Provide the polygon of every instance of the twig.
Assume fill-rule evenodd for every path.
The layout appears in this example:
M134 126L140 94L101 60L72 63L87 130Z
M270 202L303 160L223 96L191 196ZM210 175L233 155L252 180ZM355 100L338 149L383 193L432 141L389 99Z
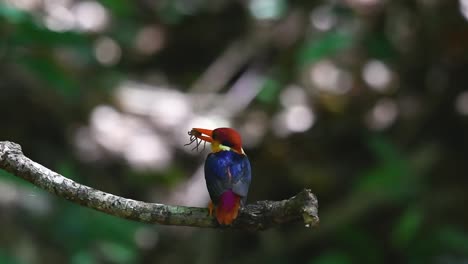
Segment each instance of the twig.
M114 216L147 223L155 223L165 225L200 227L220 227L213 217L209 217L207 208L176 206L154 203L149 203L125 198L104 192L75 182L29 159L22 153L21 146L15 143L6 141L0 141L0 168L11 173L16 176L26 180L43 189L58 196L83 206L91 208ZM319 223L317 198L306 188L295 196L284 201L258 201L243 208L240 214L231 227L240 229L255 230L262 230L273 226L301 221L307 226L315 226Z

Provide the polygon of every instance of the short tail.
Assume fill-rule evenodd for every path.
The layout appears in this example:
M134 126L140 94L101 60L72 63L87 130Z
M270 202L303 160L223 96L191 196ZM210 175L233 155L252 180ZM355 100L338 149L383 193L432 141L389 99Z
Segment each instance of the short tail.
M219 224L225 225L229 225L237 218L240 206L241 197L230 190L223 192L220 198L216 207L216 217Z

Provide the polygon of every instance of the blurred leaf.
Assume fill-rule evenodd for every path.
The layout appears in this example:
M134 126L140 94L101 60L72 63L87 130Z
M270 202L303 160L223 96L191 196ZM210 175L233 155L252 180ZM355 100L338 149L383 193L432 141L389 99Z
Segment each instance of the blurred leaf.
M0 3L0 17L2 17L6 20L11 23L18 23L23 21L30 16L25 12L19 9L11 7L3 3Z
M17 62L22 65L29 70L39 78L45 81L49 84L51 88L61 92L62 95L71 96L76 95L78 87L74 81L60 68L56 64L49 60L43 58L27 57L23 57L25 58L18 59Z
M353 40L351 35L343 32L330 32L324 34L318 39L312 39L307 41L304 45L299 51L298 55L298 59L299 65L303 66L317 61L321 59L332 55L343 49L347 48L351 45Z
M373 57L380 59L385 59L383 60L395 58L396 51L395 50L388 39L385 34L371 34L365 44L369 53L370 56Z
M267 78L269 79L266 79L261 90L257 96L257 99L261 102L271 104L277 97L281 87L279 82L276 80L272 78Z
M352 263L352 262L349 256L343 252L335 251L331 252L328 252L323 254L319 257L313 261L309 262L312 264L345 264Z
M9 35L7 39L12 46L28 46L34 44L36 48L41 45L49 47L59 47L68 46L77 47L84 46L91 47L90 42L84 35L74 32L57 32L49 30L46 28L39 26L31 20L27 20L15 26L18 28L13 33Z
M423 236L418 240L404 248L408 257L408 263L461 263L465 262L468 255L468 234L462 227L442 225L444 226L437 226L423 233ZM437 258L440 262L434 262Z
M277 19L284 15L286 11L287 7L287 2L284 0L266 0L268 1L260 0L252 0L254 1L250 1L250 11L254 17L260 20L263 19Z
M410 206L401 216L396 225L392 234L392 240L394 245L400 248L405 248L414 240L417 233L420 229L423 221L423 214L420 209L414 206Z
M136 36L138 32L141 28L141 25L136 23L132 23L132 21L118 21L118 26L116 26L116 30L112 32L112 36L114 40L118 43L119 46L124 47L130 47L134 45Z
M182 181L180 180L186 179L186 172L180 168L176 166L171 166L165 171L160 173L156 173L153 171L133 171L129 170L127 175L126 173L126 178L131 182L135 184L139 188L145 188L148 184L157 185L161 185L169 187L174 186Z
M106 7L114 14L118 16L128 16L134 13L135 12L134 7L135 6L131 4L131 2L123 0L100 0L101 3Z
M123 244L130 246L134 246L134 236L136 229L144 225L144 224L119 218L89 209L77 206L69 206L68 202L64 201L60 201L63 207L60 214L62 218L54 220L58 221L49 225L57 240L62 241L64 237L73 237L74 239L65 245L71 250L85 249L94 241L112 241L116 243Z
M12 256L5 252L1 249L0 250L0 263L3 264L20 264L23 263L19 261Z
M437 236L440 243L444 248L455 251L458 253L468 254L468 233L460 228L452 226L448 226L440 229Z
M366 263L382 263L385 259L382 253L382 250L372 234L369 231L356 226L352 226L346 225L343 229L338 232L340 241L343 246L354 260L358 260L361 264Z
M122 244L115 243L111 242L106 242L99 245L102 247L100 247L103 253L106 257L107 259L111 260L112 263L135 263L136 261L137 256L135 248L131 248Z
M375 137L370 137L368 142L371 149L375 155L377 159L381 161L382 162L399 163L403 163L404 161L403 157L402 156L396 148L395 145L388 141L385 137L379 136L373 136Z
M158 15L161 19L163 21L168 24L177 24L181 22L183 18L183 14L181 14L177 7L177 1L164 1L164 4L160 7L158 9Z
M76 171L71 162L67 161L63 161L59 163L56 169L57 173L58 173L66 177L67 178L74 180L76 180L78 179Z
M71 257L71 264L96 264L97 262L94 256L90 252L86 250L81 250L83 251L80 251Z
M377 165L363 175L356 185L356 189L358 192L362 192L394 199L401 198L406 195L415 191L417 186L415 186L415 178L410 169L408 161L397 150L393 144L382 137L377 136L369 138L369 146L376 159L378 160Z
M18 177L11 174L12 173L7 172L2 169L0 169L0 181L6 181L11 182L18 186L27 187L27 188L36 189L35 185L32 184Z
M19 264L20 262L14 259L13 258L6 255L4 255L0 253L0 263L5 264Z

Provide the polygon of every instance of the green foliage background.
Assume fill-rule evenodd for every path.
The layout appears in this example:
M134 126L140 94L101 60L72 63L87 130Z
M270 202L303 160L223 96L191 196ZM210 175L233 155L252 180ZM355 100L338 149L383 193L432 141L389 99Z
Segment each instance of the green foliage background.
M161 82L183 93L192 93L194 84L226 49L237 42L241 43L238 52L241 62L233 66L235 72L216 92L223 97L234 83L252 68L263 75L258 92L250 103L233 117L233 126L241 126L251 112L260 112L266 116L267 124L258 144L246 149L253 167L254 177L249 201L288 198L304 188L311 188L319 197L321 224L318 228L308 229L298 225L255 233L146 225L115 218L72 204L50 195L0 170L0 263L66 263L81 264L104 263L307 263L331 264L346 263L465 263L468 259L467 173L468 141L467 99L468 83L468 23L463 15L467 8L463 1L432 0L428 1L289 1L285 0L219 1L144 1L104 0L100 2L111 19L106 28L91 32L76 30L55 31L45 26L44 8L39 4L33 9L25 9L11 1L3 0L0 5L0 139L20 143L25 153L34 160L79 182L119 195L152 202L155 190L168 194L180 183L185 181L202 162L201 158L176 149L171 165L163 171L136 170L123 160L109 153L96 162L86 162L79 158L73 138L78 128L87 125L93 109L100 104L111 105L123 112L114 96L118 84L129 79L147 82L156 74ZM281 95L291 84L299 85L307 95L304 99L314 112L314 125L305 132L282 135L274 119L285 107L281 102ZM318 89L310 78L313 67L324 60L331 61L348 72L348 88L337 87L338 91ZM372 89L361 73L369 60L380 60L392 71L392 78L386 89ZM147 55L135 48L135 39L143 27L156 24L164 44ZM104 37L112 39L119 47L121 54L117 62L105 65L96 58L96 43ZM396 118L383 127L375 129L369 120L382 99L396 107ZM317 12L325 12L325 29L314 28ZM217 90L208 82L198 89L202 97L206 91ZM81 1L68 1L69 6Z

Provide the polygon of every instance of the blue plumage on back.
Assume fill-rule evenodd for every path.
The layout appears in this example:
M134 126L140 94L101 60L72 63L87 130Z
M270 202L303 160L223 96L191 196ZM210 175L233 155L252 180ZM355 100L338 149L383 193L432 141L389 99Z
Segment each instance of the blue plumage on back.
M219 151L208 155L205 164L205 178L207 185L208 191L213 202L217 204L220 197L225 191L230 190L241 197L242 204L245 204L247 198L249 186L251 181L251 172L250 163L246 155L240 154L233 151Z
M189 132L191 142L186 145L196 142L197 149L201 142L196 141L199 139L211 143L211 147L212 153L208 155L205 164L205 178L208 190L211 200L208 207L210 217L215 212L216 218L219 224L224 225L231 225L238 215L242 206L245 205L251 180L251 170L250 163L242 147L242 140L240 134L235 130L231 128L217 128L213 130L200 128L194 128Z

